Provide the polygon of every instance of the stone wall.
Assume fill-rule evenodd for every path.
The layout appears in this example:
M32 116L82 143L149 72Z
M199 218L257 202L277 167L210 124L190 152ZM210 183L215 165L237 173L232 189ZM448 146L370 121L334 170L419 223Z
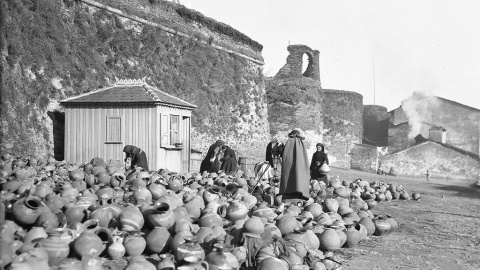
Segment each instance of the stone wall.
M369 172L377 172L375 171L377 152L377 147L365 144L361 144L355 146L351 151L351 164L350 168Z
M388 142L388 130L389 126L390 116L387 111L387 108L382 106L376 105L365 105L363 108L363 143L370 144L378 146L387 146Z
M394 126L391 126L388 130L388 144L389 152L392 153L400 151L406 149L411 146L415 144L415 142L413 139L409 139L408 136L410 129L408 123L405 123Z
M351 151L355 145L362 143L363 127L363 96L355 92L326 89L324 91L325 96L323 104L324 108L323 121L323 139L332 165L341 168L350 168L351 158Z
M380 169L388 172L392 167L397 175L409 176L416 177L424 177L428 169L430 177L439 178L465 180L479 180L480 166L480 159L472 157L432 141L428 141L391 155L382 156Z

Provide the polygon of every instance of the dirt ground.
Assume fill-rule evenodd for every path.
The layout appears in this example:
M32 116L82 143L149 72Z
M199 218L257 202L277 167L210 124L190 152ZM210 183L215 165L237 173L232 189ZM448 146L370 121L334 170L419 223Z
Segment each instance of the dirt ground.
M336 252L343 261L343 269L351 270L390 269L480 269L480 189L475 188L472 181L455 181L443 179L430 179L428 183L425 178L416 178L385 176L350 170L333 169L332 173L339 175L341 179L354 179L361 178L368 181L379 180L389 183L402 184L410 193L421 192L421 199L417 201L394 201L381 203L371 211L375 214L388 214L394 217L399 224L399 230L389 235L381 237L373 236L364 240L354 249L343 249Z

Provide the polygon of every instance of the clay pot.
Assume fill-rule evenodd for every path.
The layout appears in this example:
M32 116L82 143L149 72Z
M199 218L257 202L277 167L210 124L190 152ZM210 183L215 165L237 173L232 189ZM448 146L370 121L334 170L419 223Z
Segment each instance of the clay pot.
M48 237L48 235L44 228L42 227L37 227L35 226L31 228L23 238L23 242L25 243L29 243L36 240L37 241Z
M138 203L141 202L145 202L150 203L152 200L152 195L150 191L145 187L142 186L137 189L135 189L132 196L134 200Z
M259 263L257 267L258 270L270 270L274 269L279 270L289 270L289 268L285 266L285 264L279 259L272 256L273 257L270 257L266 258Z
M69 205L64 213L65 216L68 224L82 223L87 217L88 215L87 209L84 208L86 207L75 205Z
M89 218L92 219L96 219L98 220L101 227L109 227L111 220L112 222L113 217L113 213L111 209L108 205L104 205L91 212Z
M7 265L11 263L13 260L15 255L9 243L0 239L0 267L3 268Z
M301 224L294 216L290 215L284 215L280 217L276 220L276 225L283 235L285 235L293 232L295 228L301 227Z
M183 181L177 176L172 176L169 181L168 186L169 189L175 192L176 192L180 191L183 187Z
M184 205L184 207L187 211L189 215L192 219L197 219L201 216L202 208L194 201L190 201Z
M234 222L238 220L244 219L248 214L248 209L245 203L238 200L235 200L230 203L226 209L226 217L230 220Z
M305 210L309 211L313 216L315 218L319 216L323 211L321 205L317 203L313 203L309 205L308 205Z
M120 214L118 220L123 231L138 231L142 229L144 224L144 219L142 214L138 208L133 206L129 206Z
M123 237L119 235L112 235L112 242L109 246L107 251L109 256L113 259L116 260L121 258L125 255L126 251L125 247L123 245Z
M143 256L139 255L135 255L137 256L132 256L129 260L129 262L125 270L156 270L156 267Z
M13 206L13 215L16 221L21 224L26 225L30 225L34 224L37 219L40 215L46 211L50 211L47 207L43 206L42 202L36 197L28 197L18 200Z
M172 239L171 243L170 244L170 250L174 253L181 244L185 243L185 237L192 236L192 233L188 231L183 231L176 234L175 235Z
M167 252L170 248L171 241L172 239L170 234L166 227L156 227L147 235L146 240L146 245L151 252L156 253L163 253Z
M113 198L114 194L114 190L111 188L107 186L104 186L95 191L95 195L97 195L100 200L108 200L112 198Z
M152 199L154 200L158 200L159 199L167 194L167 190L164 185L151 183L148 187L148 188L152 195Z
M223 222L221 216L215 213L209 211L204 214L203 214L198 223L200 227L209 227L211 228L215 226L222 226L223 224Z
M136 256L141 255L144 251L146 247L147 243L145 239L142 235L144 235L144 233L140 231L129 231L127 235L124 238L123 244L125 248L127 256Z
M126 180L126 176L122 173L116 172L118 173L113 173L111 176L110 183L112 187L123 187L125 184Z
M185 258L190 257L196 257L200 259L201 260L205 259L205 252L203 248L199 245L198 241L199 241L198 237L194 236L184 236L185 242L178 246L178 247L175 252L175 257L178 262L183 262Z
M268 207L266 202L263 202L259 204L258 207L253 208L252 216L256 216L262 218L268 219L272 218L275 214L272 208Z
M33 195L41 198L45 198L45 197L53 192L52 188L48 185L44 183L41 183L37 185L35 191Z
M355 228L359 225L355 226L356 225L347 225L347 228L346 233L347 239L345 243L346 247L350 248L354 248L358 245L359 241L363 238L363 235Z
M148 219L151 225L155 227L163 227L167 229L169 229L174 225L175 221L174 215L170 208L170 204L163 202L159 202L154 204L152 213L148 216Z
M216 248L216 251L213 251L206 256L205 261L207 261L211 270L218 270L224 267L230 267L234 269L241 269L238 261L236 258L230 251L232 248L230 245L221 243L214 244L214 248Z
M102 242L101 238L94 233L89 231L84 231L75 241L73 247L74 254L80 259L84 256L98 257L103 251L105 247Z
M341 247L340 243L340 239L335 229L331 228L325 228L325 229L320 236L320 249L326 253L331 253L336 250L337 250Z
M70 231L62 229L55 229L47 231L48 237L44 239L39 242L41 247L47 252L48 256L48 264L51 266L58 266L61 262L67 258L70 252L69 241L62 236L66 233L70 233Z
M182 267L185 267L185 270L208 270L209 268L209 266L207 262L198 257L190 256L192 257L188 257L184 258L184 265L183 265L177 269L181 270ZM226 270L228 269L226 268L222 268Z
M10 265L10 269L15 270L49 270L48 259L48 255L46 251L37 243L32 249L27 252L21 254L15 258Z
M373 219L372 220L375 225L375 231L374 235L378 236L382 236L388 234L390 231L392 226L390 222L386 219L388 218L384 216L378 216Z
M368 217L363 217L359 222L359 224L362 224L366 228L368 237L369 236L372 235L375 231L375 225L371 219L367 216Z
M390 233L395 231L397 230L399 226L397 222L393 217L389 215L385 215L387 219L387 221L391 224L391 228Z
M171 253L160 254L159 256L161 260L157 265L156 268L159 270L175 270L175 266L174 257Z
M412 199L416 200L416 201L420 200L421 196L421 194L417 192L416 192L412 194Z
M339 201L333 198L328 198L324 200L323 206L325 211L332 212L337 212L339 207Z
M219 199L219 195L221 191L221 188L217 186L211 186L210 188L206 189L204 193L203 194L203 198L205 202L205 203L209 203L213 201L218 201Z

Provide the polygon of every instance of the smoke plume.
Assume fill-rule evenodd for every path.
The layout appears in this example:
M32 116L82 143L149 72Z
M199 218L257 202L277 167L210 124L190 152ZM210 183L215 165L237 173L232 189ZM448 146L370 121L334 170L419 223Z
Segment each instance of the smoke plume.
M408 120L409 125L410 129L408 136L409 139L412 139L422 132L422 127L433 122L432 117L435 110L439 105L437 97L429 95L427 95L423 92L414 92L412 96L402 102L402 108ZM429 134L424 134L422 135L426 136Z

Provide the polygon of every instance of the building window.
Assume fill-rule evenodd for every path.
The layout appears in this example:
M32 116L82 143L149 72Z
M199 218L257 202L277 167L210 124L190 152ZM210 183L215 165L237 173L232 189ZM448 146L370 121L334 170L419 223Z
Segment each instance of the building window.
M120 116L107 116L106 127L106 143L122 143L122 120Z
M161 133L161 147L170 147L176 144L181 143L180 126L180 116L178 115L162 114L161 117L160 129Z
M177 143L180 143L179 128L179 116L177 115L171 115L170 120L170 145L173 145Z

